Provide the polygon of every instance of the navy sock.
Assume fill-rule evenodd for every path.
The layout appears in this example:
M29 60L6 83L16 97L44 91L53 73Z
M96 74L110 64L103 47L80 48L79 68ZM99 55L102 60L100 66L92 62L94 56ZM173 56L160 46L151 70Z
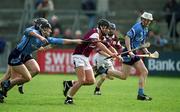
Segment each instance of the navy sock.
M95 90L96 91L100 91L100 88L96 87Z
M138 95L143 95L144 93L144 89L143 88L139 88L138 91Z

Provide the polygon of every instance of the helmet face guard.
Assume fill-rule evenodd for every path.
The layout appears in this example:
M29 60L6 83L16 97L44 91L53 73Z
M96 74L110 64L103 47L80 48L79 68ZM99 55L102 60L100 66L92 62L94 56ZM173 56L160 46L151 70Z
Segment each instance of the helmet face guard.
M49 37L52 31L51 29L47 27L48 28L44 28L40 29L40 31L44 37Z
M108 35L111 36L113 36L116 29L116 25L114 23L110 23L109 31Z
M98 22L98 28L102 27L106 27L109 28L109 24L110 26L109 22L110 23L108 20L104 19L100 19Z
M98 28L100 29L103 36L107 35L109 28L109 24L110 22L108 20L104 19L100 19L98 22Z
M35 25L35 29L39 30L42 34L42 35L46 37L50 36L51 31L52 33L51 28L52 28L50 24L47 19L43 18L39 18L34 21Z
M151 13L145 12L141 15L141 19L142 25L146 27L150 25L148 24L152 23L150 22L153 21L153 17Z
M40 28L40 24L41 25L45 23L48 23L48 20L44 18L38 18L34 20L34 25L37 30L41 29Z

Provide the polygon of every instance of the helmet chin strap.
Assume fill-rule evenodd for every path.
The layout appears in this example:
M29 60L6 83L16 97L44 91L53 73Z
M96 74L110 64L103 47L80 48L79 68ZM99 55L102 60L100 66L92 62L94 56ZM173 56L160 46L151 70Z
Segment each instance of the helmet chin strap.
M113 36L113 33L109 33L108 36Z
M100 27L100 31L102 35L102 36L106 36L106 34L102 32L102 27Z
M41 32L44 37L48 37L49 36L47 32L42 29L40 29Z

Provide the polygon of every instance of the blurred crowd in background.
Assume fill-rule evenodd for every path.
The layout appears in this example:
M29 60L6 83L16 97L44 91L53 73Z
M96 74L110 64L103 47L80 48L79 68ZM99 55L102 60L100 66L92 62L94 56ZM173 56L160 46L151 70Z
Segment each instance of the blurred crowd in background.
M162 47L171 44L179 44L180 40L179 42L180 33L178 30L178 24L180 20L180 5L179 1L173 0L166 0L161 8L164 13L164 19L167 25L166 24L168 31L165 36L161 31L160 20L156 16L150 27L149 36L149 40L154 46L158 47ZM53 13L57 10L55 6L56 2L52 0L34 0L33 5L34 9L33 18L29 20L31 21L36 18L42 17L48 19L52 26L52 36L55 37L67 38L71 39L76 38L81 38L85 32L85 31L87 31L82 28L71 29L73 28L71 27L66 27L62 20L62 16L55 13ZM111 12L109 7L112 7L109 0L80 0L80 4L79 4L81 12L84 14L85 18L88 22L89 23L83 25L87 26L87 30L88 29L94 28L96 25L97 18L101 18L105 17L109 14L113 15L115 13ZM152 11L148 9L138 9L135 11L137 19L133 21L139 21L139 14L140 15L145 11ZM122 39L126 32L121 32L122 28L120 30L121 26L117 31L118 34L120 39ZM0 38L0 43L4 43L0 45L0 53L5 45L5 40L1 39ZM28 22L25 26L32 25L32 22ZM118 24L115 20L114 24L115 23L120 26L122 24ZM110 19L111 22L111 18L107 18Z

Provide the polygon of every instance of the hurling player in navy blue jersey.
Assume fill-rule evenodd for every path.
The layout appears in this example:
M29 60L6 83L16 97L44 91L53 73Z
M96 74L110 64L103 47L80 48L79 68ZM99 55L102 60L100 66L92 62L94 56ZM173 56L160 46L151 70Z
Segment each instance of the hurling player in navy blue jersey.
M40 69L38 63L32 57L32 52L36 51L37 50L50 44L69 44L74 43L81 44L82 42L82 40L78 39L74 39L74 40L50 37L49 38L51 31L51 26L47 20L43 18L39 18L34 21L34 25L30 27L25 29L24 34L21 40L17 45L11 52L8 59L8 67L7 71L1 81L1 85L2 91L0 91L0 102L3 102L4 96L6 96L8 91L14 86L17 85L21 85L25 83L30 81L32 78L33 77L39 73Z
M144 12L141 16L141 21L136 23L127 33L125 37L125 47L126 47L124 51L130 51L126 54L121 56L126 56L130 55L131 59L125 60L124 61L122 65L122 69L123 75L125 75L127 78L130 73L130 70L131 66L135 67L136 70L139 71L140 74L138 75L139 77L139 81L138 86L139 84L138 91L137 100L144 100L148 101L152 100L152 98L146 95L145 96L144 89L145 83L148 73L148 71L141 58L137 56L135 56L136 52L132 52L131 50L136 48L145 43L146 40L148 36L148 27L151 22L152 22L153 18L152 14L147 12ZM150 54L150 53L147 48L144 48L143 51L146 54Z

